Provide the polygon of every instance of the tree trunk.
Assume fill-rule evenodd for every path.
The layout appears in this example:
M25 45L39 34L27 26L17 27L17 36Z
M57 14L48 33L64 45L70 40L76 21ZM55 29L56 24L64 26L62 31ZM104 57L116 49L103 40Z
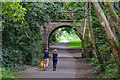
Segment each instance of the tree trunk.
M88 58L92 58L95 54L96 56L95 50L91 51L90 49L92 46L92 44L88 43L89 48L89 52L86 54L88 54ZM90 29L87 29L88 33L88 40L92 42L91 34L90 33Z
M117 30L118 30L120 36L120 21L114 9L113 4L113 3L108 2L104 2L104 4L106 7L107 12L108 12L112 20L115 24Z
M117 37L114 26L115 25L111 18L110 19L109 15L107 11L107 20L110 26L113 33L116 38L118 38ZM117 43L119 43L118 39L117 39Z
M115 37L117 37L114 26L111 26L112 31Z
M75 32L81 40L82 42L82 49L84 47L85 49L85 44L83 38L82 39L82 34L79 34L74 28ZM85 58L85 53L82 53L82 58Z
M113 33L116 38L117 38L116 31L115 33L114 23L111 19L107 11L106 10L107 16L107 20L110 26ZM111 50L108 50L107 53L107 57L105 59L107 63L111 58L110 56L111 54ZM105 64L108 65L110 63ZM118 44L118 39L117 42ZM109 44L108 47L110 46Z
M82 37L82 53L85 53L85 45L84 40L86 28L86 17L83 22L84 22L83 26ZM85 7L86 10L85 14L87 14L87 8L88 4L86 4Z
M99 64L103 64L103 62L101 58L100 54L97 49L95 42L94 35L92 28L92 24L91 11L90 12L91 8L91 3L89 1L88 11L89 17L88 18L89 22L89 26L91 38L92 39L93 47L97 56L99 63ZM104 70L104 68L105 67L101 66L101 69Z
M83 34L82 32L83 36L82 35L83 38L84 39L86 27L86 18L84 19L83 30Z
M102 26L106 35L111 47L112 52L115 60L118 67L119 75L120 73L120 50L119 52L120 49L118 43L117 45L117 41L110 27L108 22L107 21L105 14L104 15L103 11L99 5L98 2L93 2L95 1L91 0L92 2L93 7L96 13L100 23Z
M86 52L85 51L85 46L84 39L86 27L86 17L84 20L83 28L82 37L81 41L82 39L82 53Z
M85 45L83 37L81 40L82 42L82 49L83 59L86 55L85 54Z
M82 35L80 34L75 30L76 35L77 34L80 39L82 39Z

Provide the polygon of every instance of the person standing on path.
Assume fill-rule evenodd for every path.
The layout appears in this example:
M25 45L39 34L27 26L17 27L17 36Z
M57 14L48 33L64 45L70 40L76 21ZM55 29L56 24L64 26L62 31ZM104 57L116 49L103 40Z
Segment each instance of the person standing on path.
M44 50L43 55L42 62L44 58L44 71L46 71L49 63L50 52L48 50L48 48Z
M55 49L52 55L53 63L53 71L56 71L57 61L58 63L58 59L57 55L58 57L57 50Z

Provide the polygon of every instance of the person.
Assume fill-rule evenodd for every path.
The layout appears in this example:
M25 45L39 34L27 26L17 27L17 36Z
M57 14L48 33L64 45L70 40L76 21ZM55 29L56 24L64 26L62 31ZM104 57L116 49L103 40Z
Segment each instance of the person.
M42 62L44 58L44 71L46 71L49 63L50 52L48 50L48 48L44 50L43 55Z
M52 55L53 63L53 71L56 71L57 61L58 63L58 59L57 55L58 57L57 50L55 49Z
M72 11L72 9L70 8L68 8L68 11Z

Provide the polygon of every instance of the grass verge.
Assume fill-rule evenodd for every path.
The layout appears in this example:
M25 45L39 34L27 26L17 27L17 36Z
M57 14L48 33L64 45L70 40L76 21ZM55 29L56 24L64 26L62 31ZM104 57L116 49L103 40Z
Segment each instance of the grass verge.
M82 48L82 45L81 40L77 40L75 41L71 41L66 44L71 44L66 47L68 48Z
M14 71L8 68L7 69L3 68L0 68L1 73L0 78L17 78L21 75L16 71Z

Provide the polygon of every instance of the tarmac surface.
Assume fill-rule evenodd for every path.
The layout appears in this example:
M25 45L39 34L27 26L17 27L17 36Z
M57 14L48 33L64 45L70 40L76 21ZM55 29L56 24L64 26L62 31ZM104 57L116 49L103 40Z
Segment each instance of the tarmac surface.
M57 69L56 71L53 71L53 66L52 59L50 59L49 66L47 70L46 71L42 71L41 72L40 67L35 67L28 69L30 70L24 73L22 73L21 78L75 78L73 79L78 78L93 78L92 73L91 75L92 68L91 64L87 64L83 58L81 58L81 49L66 49L65 44L67 43L61 42L57 43L53 43L55 44L51 46L50 45L51 49L50 53L53 53L51 52L55 49L57 49L58 56L58 60Z

